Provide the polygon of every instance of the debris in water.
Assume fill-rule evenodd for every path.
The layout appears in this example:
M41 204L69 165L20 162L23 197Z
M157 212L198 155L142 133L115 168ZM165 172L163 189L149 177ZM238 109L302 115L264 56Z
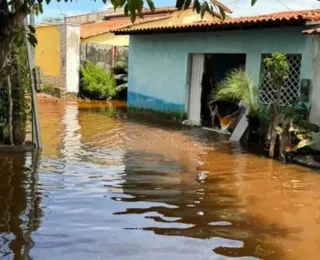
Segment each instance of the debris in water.
M201 172L199 173L198 174L198 180L201 181L205 181L203 180L207 179L207 177L208 177L206 173L208 172Z
M233 225L229 222L225 221L218 221L214 222L208 224L210 225L215 226L229 226Z

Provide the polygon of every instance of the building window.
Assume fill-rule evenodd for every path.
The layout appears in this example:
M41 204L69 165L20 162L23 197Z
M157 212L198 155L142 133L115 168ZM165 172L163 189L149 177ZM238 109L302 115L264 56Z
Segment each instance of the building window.
M281 98L281 106L292 106L294 102L296 102L299 98L300 75L302 55L300 54L288 54L286 55L289 65L289 74L284 86L282 89ZM272 88L270 79L267 75L267 68L263 61L264 59L271 56L271 54L262 54L262 69L261 71L262 75L261 79L260 98L260 102L264 104L269 104L276 100L276 94Z

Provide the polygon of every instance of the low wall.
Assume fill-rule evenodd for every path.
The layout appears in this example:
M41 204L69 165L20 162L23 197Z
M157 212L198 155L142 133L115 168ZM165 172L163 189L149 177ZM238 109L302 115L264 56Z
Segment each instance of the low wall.
M106 70L110 70L115 64L118 60L128 59L128 47L124 46L114 46L101 44L85 43L81 43L80 48L80 60L81 64L88 60L98 65Z

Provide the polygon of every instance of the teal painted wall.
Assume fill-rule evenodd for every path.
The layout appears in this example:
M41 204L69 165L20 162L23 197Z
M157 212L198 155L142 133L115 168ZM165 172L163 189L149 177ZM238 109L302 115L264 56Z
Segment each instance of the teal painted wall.
M266 53L280 52L289 53L302 53L302 59L301 78L307 78L312 79L313 75L313 59L312 37L303 35L302 32L303 28L283 28L279 29L263 29L220 32L188 33L171 34L149 35L130 35L129 67L129 78L128 105L131 106L166 111L185 112L189 86L189 76L188 55L191 53L242 53L246 54L246 69L254 80L256 87L259 85L261 64L261 54Z

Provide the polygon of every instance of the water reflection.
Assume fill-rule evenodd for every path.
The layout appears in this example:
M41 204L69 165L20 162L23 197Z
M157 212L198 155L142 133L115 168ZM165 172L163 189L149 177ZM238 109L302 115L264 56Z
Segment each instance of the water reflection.
M126 118L126 110L123 103L55 103L45 102L40 105L40 115L44 147L42 160L37 175L31 172L30 157L2 157L3 168L0 172L0 235L2 243L0 251L10 259L90 259L114 259L118 260L145 259L286 259L318 259L320 255L320 207L320 176L314 171L291 165L283 165L271 160L249 154L238 145L226 141L223 137L197 129L163 126L154 122L138 121Z
M78 120L78 116L79 112L78 107L78 103L68 103L70 104L66 104L65 114L63 119L64 129L63 142L62 140L63 145L61 150L63 158L68 161L77 160L77 154L81 149L81 136L80 131L81 127Z
M269 244L265 239L265 235L281 238L285 238L289 233L294 234L296 230L288 228L281 224L265 222L260 216L252 215L247 210L247 201L241 184L243 171L239 167L234 177L228 174L224 176L211 174L216 170L216 165L209 166L205 164L207 155L198 155L199 166L194 171L184 164L183 168L177 161L171 160L163 155L137 152L131 152L126 155L124 180L121 193L127 194L130 198L113 197L114 201L130 202L125 211L115 212L114 215L140 215L141 225L124 227L129 230L141 230L150 231L158 235L191 237L197 239L213 239L219 237L221 242L213 246L214 253L230 257L240 257L249 256L266 259L280 259L284 256L280 246ZM240 158L235 159L227 162L229 168L231 163L236 164ZM146 226L144 219L153 220L153 224ZM241 166L245 167L246 161L242 160ZM143 207L141 201L150 206ZM229 178L227 186L224 178ZM240 245L234 242L237 241L241 241ZM161 165L160 169L154 165Z
M24 155L0 156L0 179L1 177L0 189L0 257L11 257L8 259L30 259L30 251L33 246L33 242L31 237L32 233L40 227L40 222L42 215L42 211L40 207L41 197L38 191L37 178L38 180L37 171L40 159L38 154L34 154L33 156L27 157Z

